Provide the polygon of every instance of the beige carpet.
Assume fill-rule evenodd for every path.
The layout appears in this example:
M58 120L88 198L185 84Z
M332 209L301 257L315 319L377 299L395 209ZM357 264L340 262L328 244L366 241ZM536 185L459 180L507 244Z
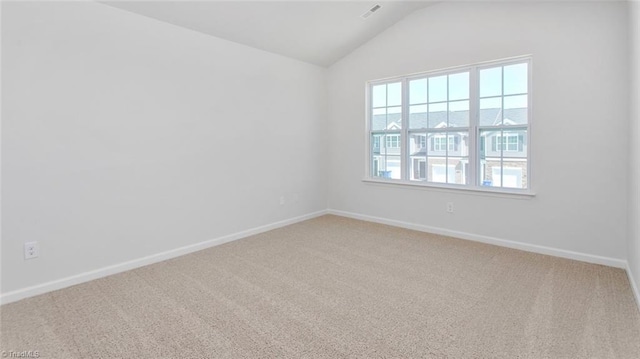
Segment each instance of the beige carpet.
M616 269L331 216L325 216L143 268L2 306L0 350L38 350L42 357L69 358L377 358L640 358L640 317L624 270Z

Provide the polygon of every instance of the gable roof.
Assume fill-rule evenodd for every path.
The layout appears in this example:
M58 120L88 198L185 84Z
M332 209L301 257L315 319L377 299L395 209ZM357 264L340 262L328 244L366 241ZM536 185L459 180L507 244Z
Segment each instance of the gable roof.
M409 114L410 129L445 128L468 127L469 111L449 111L447 117L447 111L441 111L437 112L426 112ZM505 109L503 117L503 111L497 108L479 110L480 124L493 126L498 125L504 120L504 125L516 125L527 124L527 118L528 112L526 108ZM372 130L393 130L401 128L401 114L397 113L396 114L378 115L374 115L372 119Z

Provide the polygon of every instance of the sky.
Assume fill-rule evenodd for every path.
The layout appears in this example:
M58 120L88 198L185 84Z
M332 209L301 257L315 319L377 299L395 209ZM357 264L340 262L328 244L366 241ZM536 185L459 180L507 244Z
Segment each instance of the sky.
M479 91L480 97L480 108L501 108L504 95L504 109L515 108L527 108L527 92L528 84L527 63L484 69L479 71L480 81ZM469 72L461 72L453 74L416 79L409 81L409 105L423 105L411 108L411 112L427 112L424 104L438 102L449 101L449 111L469 110ZM373 86L372 93L372 102L373 108L387 107L388 113L399 113L401 109L402 92L401 81ZM439 111L436 107L442 107L442 111L446 111L446 104L432 105L431 111Z

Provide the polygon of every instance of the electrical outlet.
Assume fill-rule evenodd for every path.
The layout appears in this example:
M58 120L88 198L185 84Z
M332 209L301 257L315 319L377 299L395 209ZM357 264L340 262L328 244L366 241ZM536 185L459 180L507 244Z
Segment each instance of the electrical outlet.
M454 203L452 202L448 202L446 206L446 212L451 213L455 212L454 211Z
M285 203L285 197L284 195L280 197L279 201L280 205L284 205Z
M34 241L35 242L28 242L24 244L24 258L26 259L30 259L37 258L39 255L39 247L38 242Z

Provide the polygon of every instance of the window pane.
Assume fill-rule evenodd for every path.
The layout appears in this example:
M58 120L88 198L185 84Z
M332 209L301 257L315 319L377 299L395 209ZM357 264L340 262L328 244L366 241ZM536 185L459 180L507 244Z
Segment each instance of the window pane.
M426 136L425 134L415 134L411 136L411 147L409 160L410 168L410 180L426 180L427 176L426 165L426 154L425 150Z
M371 168L371 176L376 177L380 177L380 168L381 158L380 156L376 156L374 155L372 159Z
M502 119L502 97L495 97L494 98L480 99L479 121L481 126L501 125Z
M468 180L469 172L468 157L461 157L455 156L447 158L447 168L449 169L449 173L447 175L448 183L455 184L465 184L469 183Z
M495 170L492 168L498 168L500 171L501 161L501 152L499 140L501 139L501 131L487 130L482 130L480 133L480 153L479 157L480 161L479 170L480 177L479 180L479 184L483 186L496 186L496 182L494 179L494 174Z
M455 165L447 165L446 158L428 158L428 181L436 183L455 183Z
M385 145L386 153L389 154L389 153L396 154L400 151L397 150L400 148L400 135L398 134L388 134L390 135L385 135Z
M449 118L448 127L469 127L469 101L456 101L449 103Z
M386 106L386 84L382 84L384 85L379 85L373 86L372 91L372 107L382 107Z
M507 160L503 161L502 174L501 183L502 187L509 188L518 188L520 189L527 188L527 161L526 159L522 161L515 161Z
M438 104L430 104L428 107L429 111L428 115L429 123L429 128L443 128L447 126L447 103L440 103Z
M373 134L371 138L371 141L372 153L376 154L380 154L380 150L382 142L383 135L379 134Z
M409 137L409 156L415 156L426 157L426 133L412 133Z
M515 188L520 188L518 189L526 188L526 161L520 162L516 162L504 161L502 167L498 164L495 166L491 166L492 179L494 187Z
M372 175L376 177L388 178L392 178L390 176L390 172L387 172L386 165L386 156L382 155L374 155L372 163Z
M520 94L528 92L528 77L527 73L528 69L528 63L522 63L524 64L519 64L507 66L504 67L504 95L515 94Z
M402 126L402 115L401 111L402 111L401 107L391 107L387 108L387 118L386 129L391 130L396 130L401 128Z
M410 104L427 103L427 78L421 79L413 80L409 82L409 100Z
M429 103L436 102L447 101L447 76L440 76L436 77L429 78L428 82L429 96Z
M468 71L463 73L449 75L449 96L448 101L456 100L461 100L469 98L469 75Z
M409 126L411 129L428 128L427 113L427 105L413 105L415 106L410 106L409 111L410 112L409 117Z
M387 110L388 114L398 114L402 112L402 108L399 106L395 107L388 107Z
M498 96L502 95L502 67L497 67L488 69L480 70L480 97Z
M386 158L386 165L385 172L386 170L385 176L386 178L397 179L401 179L401 163L400 156L390 156L389 154Z
M527 156L527 130L521 130L515 131L511 130L509 131L504 131L502 141L504 144L502 145L503 149L503 158L518 159L525 159Z
M384 135L378 134L373 134L370 141L371 149L371 175L375 177L381 177L380 171L384 169L384 159L385 155L384 146Z
M386 111L387 113L386 108L381 108L377 109L372 109L371 128L373 130L384 130L386 127L387 116Z
M401 86L401 82L395 82L397 83L392 83L387 85L387 106L400 106L401 104L402 92Z
M480 136L480 184L484 186L515 188L527 188L527 130L507 131L482 130Z
M528 96L526 95L519 95L517 96L505 96L504 99L504 109L521 108L527 108L528 106Z
M524 124L528 122L528 95L521 95L519 96L508 96L504 97L504 114L503 116L505 125Z

